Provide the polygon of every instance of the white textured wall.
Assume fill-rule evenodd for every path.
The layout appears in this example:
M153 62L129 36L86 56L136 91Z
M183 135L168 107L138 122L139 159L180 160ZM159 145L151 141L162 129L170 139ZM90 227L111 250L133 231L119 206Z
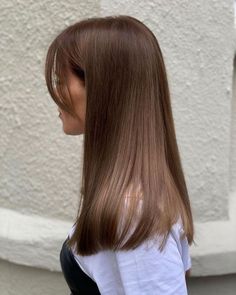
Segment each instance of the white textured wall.
M185 0L173 1L154 1L120 0L114 1L102 0L102 14L109 14L118 12L129 13L140 18L154 31L162 49L165 59L169 76L178 141L181 149L186 176L193 205L195 218L200 221L228 219L229 169L229 158L231 110L232 82L232 61L234 50L233 35L234 31L233 22L233 1L208 1L204 0L190 1Z
M66 26L85 17L115 14L127 14L137 17L152 29L158 40L165 59L172 97L172 103L178 141L192 205L196 227L196 238L198 245L191 248L193 263L192 276L231 273L236 272L236 113L235 95L232 91L233 71L233 59L235 54L236 42L233 1L187 0L168 1L160 0L129 0L75 1L50 0L35 1L25 0L13 1L1 0L0 5L0 63L1 67L0 84L0 126L1 130L0 145L0 258L4 259L1 263L0 294L27 294L27 280L21 279L21 293L8 293L4 281L8 274L13 273L16 277L20 272L27 274L33 266L32 277L37 275L37 269L41 268L40 275L49 274L47 270L60 271L58 252L75 215L80 182L82 153L82 136L78 137L68 136L63 133L60 119L57 116L57 108L47 92L43 74L46 51L53 38ZM50 273L53 277L52 284L63 284L61 274ZM35 294L54 294L40 290L40 284L36 284ZM66 293L62 288L58 295ZM14 263L27 266L16 267ZM56 285L51 285L52 290L56 290Z
M15 294L18 295L65 295L69 294L67 286L62 274L58 273L35 268L22 266L10 263L6 261L0 260L0 295L11 295Z
M100 1L101 8L93 1L22 1L6 1L1 1L1 102L1 160L2 166L0 178L1 206L18 210L24 213L34 213L47 216L69 219L73 216L76 207L77 181L80 177L79 169L81 158L81 137L69 137L62 134L60 121L55 107L46 91L43 75L43 63L47 47L55 34L67 25L83 17L102 14L131 13L145 22L155 33L162 48L169 76L177 133L196 219L200 221L227 219L228 215L230 127L231 117L231 84L233 49L233 8L232 1L174 1L171 5L164 1Z
M76 206L76 195L78 191L79 168L81 159L81 138L65 136L62 132L61 122L58 116L57 109L47 93L43 74L46 51L50 43L56 34L67 25L83 17L87 17L91 14L97 14L99 10L96 1L31 1L24 0L16 1L2 0L0 4L1 34L0 42L1 82L0 86L1 96L0 106L1 126L0 151L1 157L0 188L1 195L0 206L15 209L23 213L36 214L63 219L71 219L75 212Z

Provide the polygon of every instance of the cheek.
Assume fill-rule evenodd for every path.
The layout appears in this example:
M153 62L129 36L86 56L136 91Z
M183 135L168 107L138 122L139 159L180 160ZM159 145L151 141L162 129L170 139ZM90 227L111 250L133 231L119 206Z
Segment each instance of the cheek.
M78 98L76 102L75 103L75 109L76 113L79 118L79 119L83 121L84 120L86 108L84 100L81 97L79 100Z
M76 91L72 92L72 96L75 108L75 110L80 120L83 121L85 120L86 106L86 96L85 89L80 88Z

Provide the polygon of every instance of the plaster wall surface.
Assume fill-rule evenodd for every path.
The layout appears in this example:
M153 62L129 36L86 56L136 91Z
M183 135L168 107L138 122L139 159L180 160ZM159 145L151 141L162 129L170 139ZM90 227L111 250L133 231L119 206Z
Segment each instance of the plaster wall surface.
M236 275L234 274L230 274L232 275L214 276L204 277L192 278L187 281L188 291L189 295L206 295L210 294L215 295L235 295L236 285Z
M175 1L171 5L164 1L78 1L15 1L1 1L1 55L0 59L2 72L1 79L1 137L0 141L1 157L0 188L1 193L0 206L15 209L23 213L36 214L48 217L70 220L75 215L81 173L82 147L83 136L76 137L66 136L61 129L61 123L57 115L57 109L47 92L43 75L46 50L54 37L66 26L84 17L113 14L131 14L143 21L153 30L160 44L165 60L168 74L178 141L193 208L195 219L201 221L228 219L228 209L230 145L232 62L234 51L233 5L230 1Z
M33 1L29 0L11 1L4 0L0 2L1 38L0 44L1 84L0 114L1 122L0 155L1 168L0 173L0 207L10 208L26 214L37 214L41 216L70 220L74 217L77 207L77 196L79 192L79 186L82 149L82 137L67 136L63 133L61 121L58 117L57 107L50 97L47 91L44 76L44 63L47 50L51 42L62 29L79 19L99 14L99 3L95 1L77 1L73 0L65 1Z
M2 0L0 4L0 51L1 74L0 79L0 225L0 294L28 294L31 286L32 294L66 294L66 287L61 275L58 254L63 241L75 217L77 208L81 177L83 136L76 137L68 136L63 133L56 106L47 92L44 77L44 62L48 46L55 36L68 25L86 17L101 16L116 14L127 14L136 17L142 21L155 33L163 54L169 81L177 138L194 215L197 245L191 247L192 263L192 276L200 279L190 279L190 294L218 294L213 292L213 284L218 291L219 282L230 292L235 288L233 282L236 271L236 129L236 106L235 102L236 76L233 71L236 42L233 1L200 0L196 1L180 0L169 2L162 0L143 1L127 0L75 1L77 0L62 1ZM11 285L9 279L13 273L16 284ZM204 276L218 276L204 282Z
M144 21L154 32L158 40L164 56L168 74L177 135L187 182L193 207L195 219L199 221L219 220L226 220L228 216L229 171L230 132L231 118L232 76L232 61L234 53L234 10L232 1L206 1L202 0L194 1L182 0L171 2L159 0L155 1L115 0L117 1L102 0L101 11L102 15L112 14L117 12L125 14L130 13Z
M41 294L50 295L62 295L69 294L68 288L64 279L62 273L55 272L51 272L51 271L14 264L0 259L0 291L1 295L14 295L12 294L24 295L28 294L35 295L43 295Z

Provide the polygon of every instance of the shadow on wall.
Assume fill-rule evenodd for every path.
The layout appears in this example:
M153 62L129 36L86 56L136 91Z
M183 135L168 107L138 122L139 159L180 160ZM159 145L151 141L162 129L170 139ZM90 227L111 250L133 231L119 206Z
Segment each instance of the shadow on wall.
M236 274L231 274L229 275L214 276L202 277L195 277L187 278L188 294L191 295L223 295L221 294L228 295L235 295L236 285Z
M21 295L25 294L38 295L46 294L47 295L63 295L68 294L68 288L66 284L63 276L61 272L52 272L47 270L19 265L0 259L0 276L1 280L0 289L0 294L2 295L17 294Z

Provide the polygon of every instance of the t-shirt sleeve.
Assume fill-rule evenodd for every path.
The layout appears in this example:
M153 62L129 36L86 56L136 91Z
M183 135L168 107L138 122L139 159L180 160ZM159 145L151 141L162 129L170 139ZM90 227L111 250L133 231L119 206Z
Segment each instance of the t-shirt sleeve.
M192 265L189 246L188 241L186 236L182 239L180 238L183 232L182 222L178 222L172 227L171 234L172 237L175 241L181 257L183 264L185 272L191 268L192 266Z
M182 249L182 258L185 272L186 271L190 269L191 269L192 265L190 253L189 249L189 245L186 236L184 239L180 241Z
M179 243L183 243L183 251L186 255L186 258L182 256L172 235L170 235L167 241L166 246L162 252L159 250L157 245L144 243L135 249L127 251L117 251L115 254L116 261L120 279L122 284L123 294L129 295L142 294L152 295L156 294L175 295L183 295L187 294L187 290L185 278L185 270L189 268L190 262L187 252L184 249L186 246L184 241Z

